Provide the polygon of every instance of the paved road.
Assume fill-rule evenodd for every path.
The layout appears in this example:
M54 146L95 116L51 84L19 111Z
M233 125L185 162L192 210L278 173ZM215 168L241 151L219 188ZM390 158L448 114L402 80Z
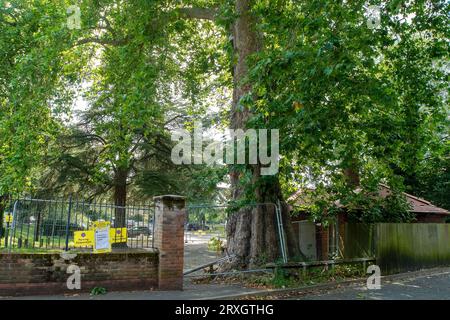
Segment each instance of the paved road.
M45 296L7 297L0 297L0 300L194 300L201 299L199 300L211 299L223 296L230 296L248 293L253 293L259 290L236 285L218 285L212 284L198 285L186 284L183 291L143 291L121 292L109 292L105 295L91 296L87 293Z
M210 299L228 296L253 296L257 292L258 299L276 298L281 299L299 300L303 299L310 300L388 300L399 299L450 300L450 268L443 268L414 273L401 274L393 276L389 279L383 278L381 284L382 288L378 290L368 290L362 283L347 284L337 289L311 289L306 288L298 290L294 297L291 293L288 298L282 293L271 292L267 294L266 290L261 289L247 288L237 285L224 285L212 284L194 285L186 281L185 291L147 291L125 292L110 292L105 295L93 297L87 294L45 296L38 296L14 298L0 297L0 300L6 299L59 300L82 300L86 299L103 300L161 300ZM330 284L334 288L336 285Z
M295 299L318 300L406 300L410 299L433 300L450 300L450 269L431 274L425 274L400 280L382 280L381 285L381 289L377 290L368 290L365 285L356 284L343 288L330 290L294 298Z

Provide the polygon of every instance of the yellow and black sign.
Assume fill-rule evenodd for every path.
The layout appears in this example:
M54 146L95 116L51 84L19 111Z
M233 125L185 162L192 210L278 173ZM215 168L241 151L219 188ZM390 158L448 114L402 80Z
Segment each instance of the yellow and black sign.
M13 221L13 216L10 214L8 214L4 216L4 222L7 223L12 223Z
M93 230L88 230L84 231L75 231L74 234L74 246L77 247L89 247L93 246Z
M127 242L127 228L111 228L110 231L110 235L111 243L123 243Z
M74 231L74 247L94 247L94 228L89 230L81 231ZM127 242L127 228L110 228L109 233L109 237L111 244L118 243L123 243Z

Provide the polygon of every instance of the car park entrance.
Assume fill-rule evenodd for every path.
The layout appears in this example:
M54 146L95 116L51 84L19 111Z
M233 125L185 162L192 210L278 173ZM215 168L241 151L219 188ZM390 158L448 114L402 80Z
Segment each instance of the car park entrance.
M192 204L187 206L184 239L185 244L184 251L184 274L191 277L200 276L206 272L213 273L217 271L218 264L233 258L233 253L228 249L226 232L228 217L238 212L240 208L230 205ZM263 206L269 206L275 209L275 214L278 232L278 242L283 261L286 261L286 251L285 238L280 206L273 203L257 203L253 204L247 204L244 206L253 209Z
M184 237L185 246L184 255L184 268L185 272L193 269L199 266L213 262L227 255L226 238L226 232L227 210L228 206L220 205L210 205L203 204L199 205L191 205L187 207Z

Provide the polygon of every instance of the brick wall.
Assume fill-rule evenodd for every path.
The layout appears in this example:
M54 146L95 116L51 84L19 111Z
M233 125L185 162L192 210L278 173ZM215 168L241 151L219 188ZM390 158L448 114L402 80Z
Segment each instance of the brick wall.
M160 253L159 268L159 290L183 290L183 285L184 246L184 224L186 220L186 216L185 201L184 197L169 195L154 197L155 205L155 245L158 249Z
M95 287L103 287L110 291L119 290L148 290L152 289L169 290L182 290L183 286L184 242L184 225L186 217L185 201L184 197L170 195L155 197L155 245L158 250L154 252L139 252L127 251L104 254L80 253L72 260L64 260L58 253L32 254L0 254L0 296L50 294L86 292ZM72 264L79 266L81 271L81 290L68 290L67 285L67 280L72 274L67 272L67 268Z
M0 296L9 296L46 294L88 292L95 287L105 287L108 291L121 290L148 290L158 287L158 266L159 258L157 252L117 252L106 254L80 253L70 261L62 259L59 254L0 254ZM67 267L71 264L79 266L81 271L81 290L67 290L67 279L71 274L67 273Z

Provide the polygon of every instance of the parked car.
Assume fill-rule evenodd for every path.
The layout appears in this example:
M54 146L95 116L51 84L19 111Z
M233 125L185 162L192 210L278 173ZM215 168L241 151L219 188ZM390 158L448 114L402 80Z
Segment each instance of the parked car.
M152 234L152 232L149 228L144 226L139 226L141 227L134 227L129 229L128 232L128 237L133 238L133 237L137 237L141 235L147 236Z
M210 230L210 227L206 225L202 225L198 223L188 223L186 226L186 230L189 231L197 231L201 230L202 231L206 231Z
M67 222L68 221L59 219L60 220L56 220L44 219L40 224L40 231L43 236L65 236L66 234ZM69 231L83 230L83 226L75 223L70 223L69 226Z

